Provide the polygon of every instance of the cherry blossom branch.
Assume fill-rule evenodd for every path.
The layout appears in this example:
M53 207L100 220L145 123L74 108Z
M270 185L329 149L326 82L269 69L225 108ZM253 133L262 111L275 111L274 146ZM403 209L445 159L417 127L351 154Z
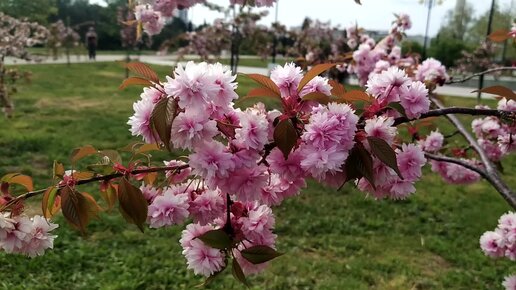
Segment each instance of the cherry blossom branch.
M90 183L98 181L105 181L117 178L122 177L127 174L131 175L135 175L145 173L159 172L166 171L182 170L188 168L190 165L183 165L181 166L172 166L154 167L150 167L142 169L136 169L128 172L124 174L119 172L107 175L102 175L93 177L88 179L78 180L75 185L81 185ZM48 189L44 188L46 189L42 189L28 192L18 196L8 202L3 208L7 208L11 205L14 204L20 200L36 196L44 193ZM58 189L62 188L67 185L56 185Z
M395 126L412 121L426 118L431 117L446 116L452 114L460 114L476 116L478 115L487 116L495 116L499 118L516 118L516 114L512 112L493 109L480 109L461 107L444 107L444 106L437 109L431 110L426 113L422 114L419 118L410 119L406 117L400 117L396 118L394 122L394 126Z
M425 152L425 157L426 157L433 160L451 163L457 164L462 166L477 173L486 179L489 179L487 172L478 167L471 164L463 160L447 156L441 155L437 155Z
M505 71L505 70L509 71L516 70L516 67L498 67L500 68L495 68L487 70L477 73L471 75L462 79L455 80L451 79L449 81L445 82L445 84L462 83L475 77L499 71Z
M451 114L446 114L446 116L450 121L464 137L470 145L478 154L485 168L486 175L482 177L484 177L502 196L512 207L516 209L516 193L514 193L502 179L495 165L491 161L488 157L486 153L469 132L455 115ZM431 101L440 109L446 109L446 107L437 99L433 97L430 97Z

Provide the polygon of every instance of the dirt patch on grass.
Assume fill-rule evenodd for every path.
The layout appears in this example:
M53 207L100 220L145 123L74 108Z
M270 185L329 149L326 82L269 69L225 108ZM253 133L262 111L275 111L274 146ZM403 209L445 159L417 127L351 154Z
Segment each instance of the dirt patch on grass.
M42 98L36 102L35 106L40 109L48 108L79 111L78 110L89 108L96 108L105 106L108 104L102 99L94 99L90 100L84 99L80 97L66 97L64 98Z

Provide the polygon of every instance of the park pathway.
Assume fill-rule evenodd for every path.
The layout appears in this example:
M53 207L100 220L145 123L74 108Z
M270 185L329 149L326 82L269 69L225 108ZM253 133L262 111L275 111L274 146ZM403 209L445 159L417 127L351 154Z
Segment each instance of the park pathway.
M454 86L446 85L436 89L437 94L452 96L470 98L476 98L477 94L472 92L477 88L471 87ZM159 56L157 55L139 55L139 61L156 65L173 66L177 64L176 57L172 55ZM67 63L66 57L62 56L55 60L51 58L45 58L38 61L25 61L7 57L4 62L8 65L41 64L62 64ZM121 54L101 54L97 56L96 62L101 62L124 61L126 56ZM266 75L270 74L267 68L244 66L238 66L238 73L256 73ZM70 58L70 63L86 63L91 62L85 55L77 56L73 54ZM494 98L494 95L486 94L482 94L482 98ZM185 56L189 59L195 59L197 56ZM248 58L252 58L252 56L241 56L241 59ZM356 81L351 80L351 84L356 84ZM187 61L181 61L182 65Z

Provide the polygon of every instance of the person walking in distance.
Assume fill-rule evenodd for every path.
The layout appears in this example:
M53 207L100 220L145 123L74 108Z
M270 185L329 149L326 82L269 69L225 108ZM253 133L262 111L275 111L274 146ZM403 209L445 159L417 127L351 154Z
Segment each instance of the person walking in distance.
M89 57L90 60L95 60L96 54L96 50L98 42L98 39L97 34L95 31L94 27L89 27L89 29L87 33L86 34L86 44L88 49Z

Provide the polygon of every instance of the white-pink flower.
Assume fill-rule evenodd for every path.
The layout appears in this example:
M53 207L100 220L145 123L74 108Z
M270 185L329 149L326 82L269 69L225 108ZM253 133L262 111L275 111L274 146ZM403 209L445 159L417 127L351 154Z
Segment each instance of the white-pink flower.
M410 86L402 86L400 89L400 103L404 108L408 118L417 118L423 113L429 112L430 105L430 101L428 97L428 90L425 85L425 84L419 81L415 81L410 84Z
M419 142L423 150L429 152L435 152L439 151L442 147L444 142L444 137L437 129L436 131L432 131L425 139Z
M213 178L216 174L218 176L227 177L229 172L235 167L231 153L227 152L225 147L222 143L215 141L205 142L197 148L196 152L190 155L189 164L192 169L192 173L207 179Z
M285 98L289 96L293 96L297 95L298 86L303 76L301 68L297 66L293 63L286 63L283 67L278 65L271 72L271 78L274 83L280 88L281 95Z
M516 275L512 275L505 277L503 283L502 281L502 286L506 287L505 288L505 290L516 290Z
M172 136L171 140L173 145L177 148L188 149L192 149L199 144L205 141L208 141L218 134L217 123L213 120L209 120L203 115L187 110L186 112L179 113L174 120L172 124L171 135Z
M386 141L387 143L392 144L397 132L397 128L393 126L395 120L391 117L377 116L370 119L367 119L365 125L364 130L367 134L369 136L380 138Z
M176 195L169 189L165 189L162 195L156 196L148 208L148 221L151 228L159 228L165 226L182 223L189 215L188 210L189 205L187 194L180 194Z
M155 143L156 141L151 126L150 118L155 105L150 98L146 98L138 101L133 104L134 115L130 117L127 123L131 126L130 130L133 136L142 136L145 142L150 143Z
M37 215L32 218L32 230L30 234L30 239L27 240L25 245L22 250L23 253L30 257L40 256L44 254L45 250L53 248L53 244L54 240L57 236L55 235L51 235L50 232L58 227L58 225L51 222L41 216Z

